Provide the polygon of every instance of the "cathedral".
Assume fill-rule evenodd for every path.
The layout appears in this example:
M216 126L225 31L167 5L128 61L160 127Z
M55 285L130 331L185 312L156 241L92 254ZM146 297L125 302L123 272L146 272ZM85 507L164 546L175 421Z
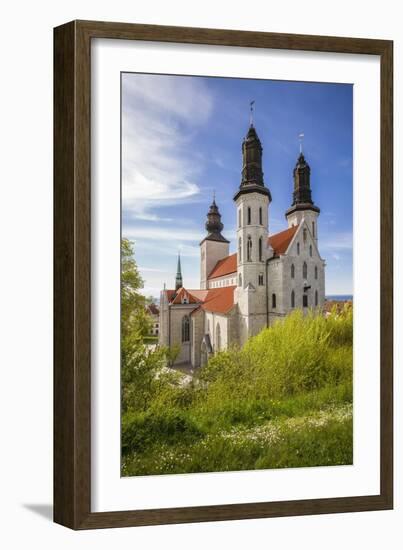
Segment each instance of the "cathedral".
M194 367L204 366L211 354L235 344L241 346L251 337L297 308L306 311L310 308L322 308L325 298L325 262L319 253L317 220L321 210L313 203L310 182L310 168L301 150L293 172L294 186L291 206L285 213L288 227L279 233L269 234L269 207L272 200L270 191L264 182L262 167L262 146L252 121L242 145L243 161L241 183L234 196L236 223L236 253L229 254L229 242L222 233L224 228L215 198L209 209L205 226L207 233L200 243L200 289L190 289L184 286L179 256L175 284L175 289L161 291L159 345L179 348L175 364L185 364Z

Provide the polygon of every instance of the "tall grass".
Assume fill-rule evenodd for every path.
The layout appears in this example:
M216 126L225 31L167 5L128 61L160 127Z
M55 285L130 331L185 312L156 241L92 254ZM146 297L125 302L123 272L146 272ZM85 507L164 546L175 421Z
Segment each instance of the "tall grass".
M123 475L143 475L149 473L159 473L298 466L352 463L352 408L347 415L339 413L352 403L352 365L353 315L351 306L338 313L334 310L328 318L313 313L303 316L299 310L249 340L242 349L234 348L215 354L190 384L183 384L183 379L161 375L155 384L155 376L144 377L143 383L138 386L144 393L144 385L151 384L153 391L146 391L147 400L136 398L123 416L122 431ZM279 438L259 443L261 433L280 433ZM318 424L305 420L325 414L326 421ZM239 430L236 440L229 437L233 430Z

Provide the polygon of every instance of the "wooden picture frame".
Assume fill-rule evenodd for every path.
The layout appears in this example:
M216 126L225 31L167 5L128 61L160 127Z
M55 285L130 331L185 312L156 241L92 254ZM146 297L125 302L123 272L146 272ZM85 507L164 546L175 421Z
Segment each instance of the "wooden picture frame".
M393 125L393 42L381 40L300 35L85 21L73 21L54 29L54 347L54 521L73 529L83 529L240 519L391 509L393 505L393 293ZM381 451L380 494L351 497L142 510L133 510L92 513L90 500L91 460L91 375L90 368L91 346L91 277L90 223L91 219L90 122L91 42L92 38L105 38L291 50L363 54L380 56L381 72L381 205L381 320Z

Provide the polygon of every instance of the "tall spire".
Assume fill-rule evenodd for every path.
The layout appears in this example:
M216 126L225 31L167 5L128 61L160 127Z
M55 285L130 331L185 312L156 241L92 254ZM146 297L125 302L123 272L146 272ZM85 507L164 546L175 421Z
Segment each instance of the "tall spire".
M224 227L221 221L221 215L218 207L215 200L215 191L213 195L213 200L209 208L207 215L207 219L205 225L205 227L208 233L204 240L208 240L219 241L228 243L229 241L223 237L221 233Z
M251 114L250 125L247 134L242 143L242 156L243 158L241 183L239 189L234 197L235 201L243 193L257 192L268 196L271 202L271 195L269 189L264 184L262 164L262 146L253 123L253 106L254 102L251 102Z
M320 209L313 202L310 183L310 167L305 158L300 144L300 151L296 165L293 171L294 188L291 207L286 214L288 214L296 210L312 210L320 213Z
M175 289L176 291L183 286L183 282L182 277L181 267L180 252L178 252L177 272L176 274L175 285Z

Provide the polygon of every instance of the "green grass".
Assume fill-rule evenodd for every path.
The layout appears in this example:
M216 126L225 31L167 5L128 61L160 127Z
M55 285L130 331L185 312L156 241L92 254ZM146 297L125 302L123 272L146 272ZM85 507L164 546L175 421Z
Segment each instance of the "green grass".
M158 375L147 376L147 365L135 376L136 383L125 388L128 398L122 420L122 476L317 466L351 464L353 459L352 414L352 309L347 309L340 316L335 312L328 318L312 315L305 317L296 312L248 341L242 350L233 349L217 354L190 384L184 384L182 376L158 370ZM135 394L141 390L143 397L146 389L148 397L142 400Z
M161 439L141 452L128 454L123 461L123 476L138 475L245 470L351 464L353 456L352 441L352 405L342 405L318 411L310 415L287 418L282 417L247 428L240 425L229 430L197 435L192 429L193 438L173 441L169 437Z

